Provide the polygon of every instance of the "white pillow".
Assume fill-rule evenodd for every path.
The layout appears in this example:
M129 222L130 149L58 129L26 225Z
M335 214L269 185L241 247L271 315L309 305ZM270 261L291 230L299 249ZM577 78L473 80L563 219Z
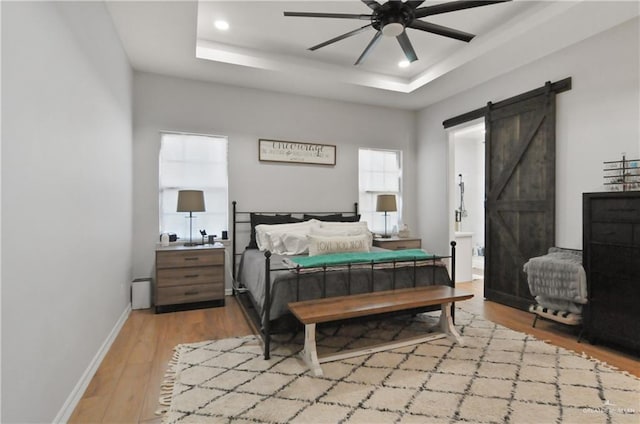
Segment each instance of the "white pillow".
M256 239L256 243L258 247L258 249L262 251L269 250L269 241L266 234L267 230L271 225L264 224L260 224L255 226Z
M365 234L360 235L346 236L327 237L316 235L309 235L309 256L322 255L332 253L355 252L370 252L369 236Z
M361 228L368 229L368 225L366 221L350 222L339 222L321 221L320 224L321 228L330 229L346 229Z
M267 232L271 252L280 255L294 255L303 254L308 251L309 244L308 235L310 231L306 229L300 230L283 232L275 231L271 231Z
M366 234L369 238L369 246L372 247L373 235L369 230L366 221L352 223L330 222L322 222L320 227L315 227L311 229L310 234L313 235L317 235L327 237L352 236Z
M311 228L319 227L320 221L311 219L311 220L298 223L274 224L260 224L255 227L256 235L256 242L259 249L263 251L265 250L269 250L277 254L285 254L283 253L279 253L283 248L283 242L281 239L283 235L288 233L300 235L305 239Z

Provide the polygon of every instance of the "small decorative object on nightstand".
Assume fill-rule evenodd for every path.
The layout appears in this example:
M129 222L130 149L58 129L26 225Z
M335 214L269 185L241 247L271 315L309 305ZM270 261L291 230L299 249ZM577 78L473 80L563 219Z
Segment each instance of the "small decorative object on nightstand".
M224 306L225 286L225 249L221 246L204 245L206 246L170 246L156 249L155 307L157 312L162 312L166 307L179 305L186 306Z
M407 238L389 237L384 238L374 238L373 243L374 246L386 249L393 250L412 249L421 248L421 238Z

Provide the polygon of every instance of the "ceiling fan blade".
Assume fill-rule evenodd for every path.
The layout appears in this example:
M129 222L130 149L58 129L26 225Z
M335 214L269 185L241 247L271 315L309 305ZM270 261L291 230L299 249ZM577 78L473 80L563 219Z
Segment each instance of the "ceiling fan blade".
M362 0L363 4L364 3L370 8L375 11L376 10L381 6L377 1L373 0Z
M443 36L456 39L467 42L471 41L475 36L475 35L443 26L427 22L421 21L416 19L407 25L407 27L424 31L431 33L437 34Z
M455 1L417 9L415 11L415 18L422 18L428 16L445 13L472 8L484 6L511 1L512 0L494 0L490 1Z
M369 24L362 27L352 31L346 33L324 42L309 48L309 50L313 51L328 45L344 39L349 37L360 33L370 28L373 24Z
M303 12L289 12L285 11L283 16L298 17L304 17L327 18L338 18L351 19L370 20L372 15L360 14L354 14L332 13L325 13Z
M377 43L381 37L382 33L381 31L377 31L373 38L372 39L358 59L355 63L355 65L358 65L362 63L366 57Z
M416 9L423 3L424 3L424 0L408 0L404 3L406 4L415 10Z
M408 61L412 62L418 59L414 49L405 31L404 30L401 34L396 37Z

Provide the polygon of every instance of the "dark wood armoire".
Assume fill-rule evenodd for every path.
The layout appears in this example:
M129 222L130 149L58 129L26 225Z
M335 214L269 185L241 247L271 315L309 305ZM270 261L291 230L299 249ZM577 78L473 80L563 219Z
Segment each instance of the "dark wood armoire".
M587 338L593 342L604 341L640 351L640 192L625 192L583 193L583 263L587 277L589 301L586 306L584 325Z

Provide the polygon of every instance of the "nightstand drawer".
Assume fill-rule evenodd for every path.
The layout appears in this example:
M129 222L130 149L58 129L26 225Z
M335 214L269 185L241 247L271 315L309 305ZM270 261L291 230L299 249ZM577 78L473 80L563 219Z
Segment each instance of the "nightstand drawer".
M165 287L181 285L187 285L224 282L224 268L221 266L209 266L207 267L173 268L165 269L159 269L157 272L157 287Z
M201 301L206 301L214 299L224 299L224 293L223 282L221 281L217 283L185 285L169 287L157 288L156 305L163 305L198 302Z
M180 251L157 251L156 264L157 269L183 267L194 267L212 265L222 265L224 262L224 251L219 249L213 250L197 250Z

